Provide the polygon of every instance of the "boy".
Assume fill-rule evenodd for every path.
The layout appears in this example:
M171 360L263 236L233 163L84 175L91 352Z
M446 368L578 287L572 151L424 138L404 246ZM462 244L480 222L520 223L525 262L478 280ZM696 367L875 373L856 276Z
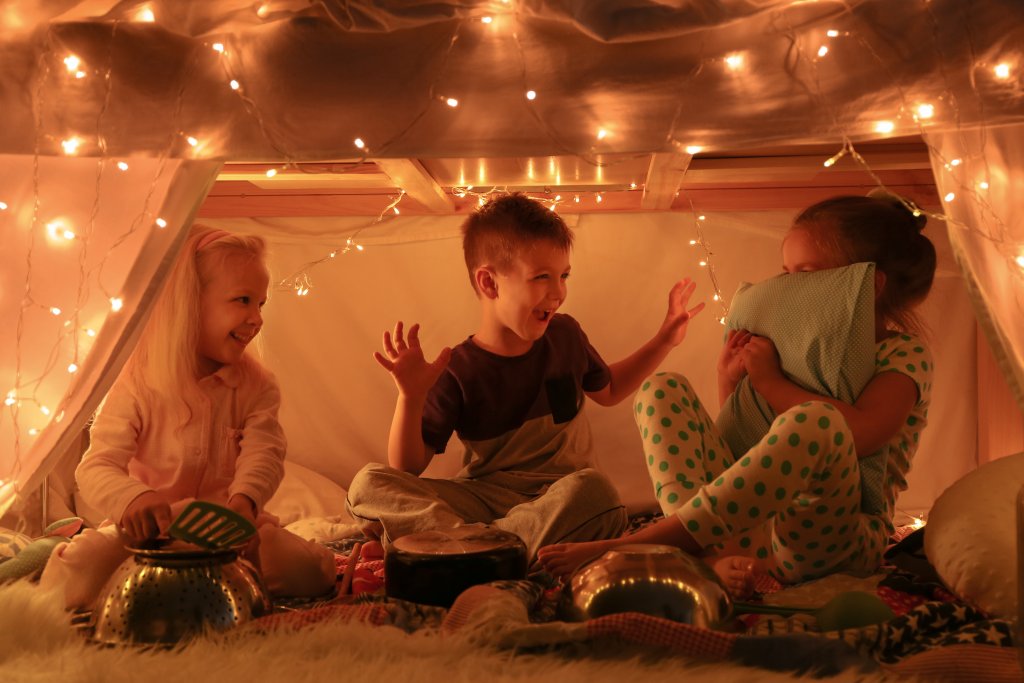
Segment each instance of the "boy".
M372 462L356 474L348 491L347 506L368 533L391 541L408 533L475 523L489 524L522 537L532 559L540 547L560 541L610 538L622 532L627 518L612 483L589 466L590 430L582 411L584 394L604 406L614 405L631 394L685 336L687 321L704 307L685 308L696 286L686 278L672 287L667 317L656 335L626 359L609 367L592 347L576 320L557 311L566 298L573 234L559 215L521 193L492 198L463 224L463 247L470 278L482 309L478 331L453 349L445 348L431 364L425 360L418 339L418 325L411 326L405 339L402 322L384 336L384 352L373 356L392 376L400 392L389 436L387 467ZM453 430L466 447L462 470L451 481L418 477L436 453L443 452Z

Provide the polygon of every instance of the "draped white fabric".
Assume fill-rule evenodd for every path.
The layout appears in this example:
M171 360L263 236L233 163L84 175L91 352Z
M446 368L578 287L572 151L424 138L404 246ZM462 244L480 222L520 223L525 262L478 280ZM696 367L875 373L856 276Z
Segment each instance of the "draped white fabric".
M944 213L950 217L949 237L957 260L961 266L984 333L1019 405L1024 408L1024 257L1024 125L1011 125L929 134L929 141L933 148L932 163L940 194L944 199Z
M842 143L919 132L935 147L934 172L955 225L951 238L985 330L1019 399L1024 375L1021 152L1024 7L1018 0L901 2L885 1L704 0L700 2L533 0L488 1L252 0L24 0L0 4L0 264L0 395L12 398L0 416L0 513L16 493L32 488L108 387L128 350L166 265L222 159L290 161L369 157L432 158L574 155L595 166L625 155L701 147L705 152L813 142ZM470 330L473 301L455 261L454 218L389 223L367 236L368 253L316 272L317 296L275 301L267 334L268 359L283 381L297 458L318 460L342 483L365 458L380 458L381 426L349 406L361 397L377 421L390 411L389 387L370 365L367 345L392 318L422 319L429 348L455 341ZM614 359L656 322L664 289L693 266L670 215L586 216L580 224L579 272L569 310L580 315L603 352ZM969 404L933 409L942 448L924 449L917 476L931 480L911 507L926 507L931 495L965 470L976 418ZM775 233L766 242L759 219L721 217L712 236L726 284L774 272L774 261L750 263L751 252L772 254ZM934 343L940 353L972 358L971 322L958 276L947 273L937 284ZM282 219L276 223L277 267L283 271L322 256L323 226ZM596 411L602 462L635 462L628 418ZM709 323L669 363L698 372L697 385L707 387L716 330ZM644 475L631 465L623 487L641 492ZM949 385L972 381L967 362ZM125 308L111 315L109 298L121 296ZM314 413L305 398L321 400L323 412ZM72 237L50 224L61 219Z

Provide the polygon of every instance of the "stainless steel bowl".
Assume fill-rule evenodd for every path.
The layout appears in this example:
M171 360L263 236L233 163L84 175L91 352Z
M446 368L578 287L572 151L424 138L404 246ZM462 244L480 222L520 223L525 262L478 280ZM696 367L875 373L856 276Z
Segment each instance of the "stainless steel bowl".
M703 562L672 546L635 544L622 546L608 552L577 572L571 581L572 601L578 617L586 619L623 612L639 612L701 627L717 629L726 627L732 613L732 601L726 589L711 569Z
M234 550L132 549L133 556L125 560L108 581L93 613L93 639L106 644L175 644L208 631L223 631L271 612L271 601L259 575L249 562L238 557Z

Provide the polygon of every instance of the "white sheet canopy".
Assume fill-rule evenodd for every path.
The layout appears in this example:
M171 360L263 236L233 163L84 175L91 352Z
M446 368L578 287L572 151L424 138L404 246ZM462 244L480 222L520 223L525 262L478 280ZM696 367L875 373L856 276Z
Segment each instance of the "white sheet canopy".
M824 142L855 155L858 142L920 133L928 145L942 205L929 230L945 255L930 316L935 346L952 368L959 356L973 354L975 315L1019 404L1024 407L1024 16L1020 0L820 0L607 0L381 1L305 0L16 0L0 4L0 401L0 514L33 490L81 431L123 362L167 267L224 160L307 161L353 158L465 158L568 154L597 167L625 156L678 151L707 152ZM428 348L454 343L472 330L473 303L453 238L459 216L385 221L359 234L368 251L311 271L318 288L306 299L279 292L268 313L264 357L282 381L293 455L343 484L361 462L380 458L393 389L369 358L382 328L398 317L424 321ZM598 347L613 360L656 323L670 280L693 270L689 228L672 213L583 215L570 310L582 319ZM951 388L974 378L960 366L932 413L945 428L923 447L916 477L924 483L906 506L925 510L940 490L974 464L976 408ZM777 269L775 239L791 215L747 213L708 215L708 228L726 295L740 279L758 279ZM220 221L225 228L267 233L274 245L274 273L283 277L329 251L374 217L357 220ZM708 324L668 361L707 383L721 328ZM597 413L598 460L604 465L635 449L626 412ZM646 486L639 459L622 472L623 487L636 492Z

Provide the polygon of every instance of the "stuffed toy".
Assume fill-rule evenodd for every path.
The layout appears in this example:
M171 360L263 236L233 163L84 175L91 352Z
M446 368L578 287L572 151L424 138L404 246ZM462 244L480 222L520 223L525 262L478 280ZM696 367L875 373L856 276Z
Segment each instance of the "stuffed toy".
M34 540L15 531L0 529L0 584L22 578L37 579L54 549L59 545L67 542L83 528L84 520L77 517L71 517L54 522L45 529L42 536Z

